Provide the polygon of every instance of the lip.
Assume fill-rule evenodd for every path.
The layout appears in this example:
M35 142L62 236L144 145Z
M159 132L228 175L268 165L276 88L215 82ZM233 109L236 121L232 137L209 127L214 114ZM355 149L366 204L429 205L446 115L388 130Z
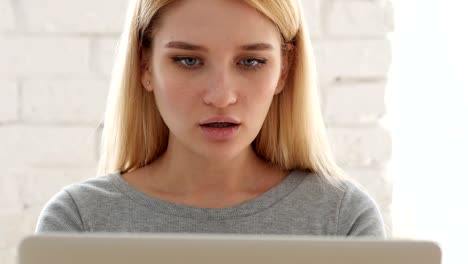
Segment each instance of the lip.
M201 123L200 121L200 125L203 125L211 123L219 122L226 122L233 123L237 125L241 124L240 123L236 118L228 116L215 116L205 120L204 119Z
M206 137L207 139L217 141L224 141L231 140L236 137L239 133L240 125L231 126L227 127L216 127L204 126L200 125L200 127L203 133Z

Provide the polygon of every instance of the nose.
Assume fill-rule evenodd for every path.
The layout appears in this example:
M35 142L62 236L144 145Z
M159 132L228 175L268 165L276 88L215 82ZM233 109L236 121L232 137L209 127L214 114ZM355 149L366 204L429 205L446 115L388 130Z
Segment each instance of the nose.
M226 69L218 69L210 75L203 98L204 103L219 108L224 108L237 102L237 96L235 87L234 78L231 78L232 74Z

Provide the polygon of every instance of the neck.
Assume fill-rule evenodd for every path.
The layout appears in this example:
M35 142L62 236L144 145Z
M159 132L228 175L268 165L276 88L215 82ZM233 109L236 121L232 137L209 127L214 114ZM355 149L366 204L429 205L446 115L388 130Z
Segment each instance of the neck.
M155 187L165 192L186 194L191 193L206 193L204 192L217 193L254 192L270 184L274 181L278 182L287 175L286 171L273 167L258 157L251 147L247 147L237 155L230 158L215 158L204 157L198 154L188 151L180 146L177 147L169 142L167 151L157 160L148 167L148 175L155 184Z

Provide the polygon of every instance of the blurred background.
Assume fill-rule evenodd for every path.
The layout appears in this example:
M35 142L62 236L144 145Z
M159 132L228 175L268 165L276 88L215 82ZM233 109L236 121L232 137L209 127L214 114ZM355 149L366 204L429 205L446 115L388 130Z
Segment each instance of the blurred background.
M447 0L302 0L317 58L323 112L334 152L340 165L369 191L379 205L384 216L388 233L395 238L427 239L439 242L444 250L444 264L468 263L462 251L463 240L468 234L462 226L468 222L467 198L462 194L468 182L465 168L468 144L468 119L465 115L468 107L468 82L463 71L468 68L468 39L465 27L468 21L464 12L468 7L463 1ZM14 264L18 242L25 236L33 233L38 215L45 203L63 186L95 176L100 131L115 47L123 24L127 0L41 0L0 0L0 165L3 171L0 175L0 263Z
M388 90L389 114L391 122L393 145L393 155L390 165L394 186L392 212L394 236L436 240L442 245L444 264L467 263L466 242L468 231L463 225L468 222L468 198L464 195L468 182L468 76L468 17L465 12L468 8L468 2L452 0L401 0L394 1L396 30L391 36L393 55L393 61L389 76Z

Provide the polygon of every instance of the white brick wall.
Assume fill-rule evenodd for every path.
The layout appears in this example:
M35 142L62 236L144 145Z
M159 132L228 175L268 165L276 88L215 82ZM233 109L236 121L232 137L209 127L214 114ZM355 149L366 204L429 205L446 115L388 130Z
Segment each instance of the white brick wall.
M386 110L385 103L385 91L386 81L373 81L369 82L355 81L349 81L347 82L336 82L332 85L326 86L326 98L324 101L324 115L329 124L352 124L357 123L361 124L370 123L374 123L384 116Z
M389 1L382 0L350 1L343 0L339 1L334 0L328 1L323 10L327 12L327 16L323 17L324 24L323 26L326 33L332 36L350 36L350 37L358 35L363 37L367 36L371 37L380 36L384 37L388 32L393 30L393 10Z
M380 165L391 158L391 139L388 131L386 131L383 127L376 125L352 125L354 126L342 127L334 126L329 129L331 144L339 164L343 166L361 166L363 167Z
M104 37L102 38L98 38L94 40L91 44L91 51L90 49L92 60L91 67L93 71L97 73L106 76L110 76L114 60L114 55L116 51L115 47L116 47L119 38L113 37Z
M84 0L80 1L62 0L0 0L0 165L3 169L0 179L0 263L13 264L18 241L25 235L32 233L40 210L46 201L63 186L94 175L97 157L98 132L96 128L102 118L115 47L128 0ZM391 61L391 46L385 35L393 29L392 6L388 0L303 0L318 63L319 78L321 86L324 113L333 149L339 162L349 174L369 190L380 206L390 230L391 178L384 167L391 156L391 134L380 124L386 110L384 98L387 74Z
M103 80L80 80L66 79L47 81L34 79L22 82L22 118L25 122L32 123L48 123L52 122L63 123L85 123L94 124L98 123L102 120L105 107L105 103L107 94L108 82Z
M26 78L35 77L39 78L68 77L77 77L88 76L92 73L89 68L90 60L89 48L90 44L90 40L85 37L76 36L71 37L49 36L14 36L2 35L0 39L1 46L0 53L0 77L9 77Z
M0 122L16 121L18 118L19 99L18 96L18 86L16 82L8 81L0 81Z
M29 32L37 32L41 33L46 32L75 33L99 33L103 34L116 33L120 32L122 28L126 5L128 0L99 1L91 0L70 1L58 0L18 0L18 9L23 16L24 20L23 25L25 30Z
M16 25L14 17L14 12L12 4L12 1L1 0L0 3L0 32L5 32L12 31L14 30Z
M1 167L11 167L15 168L30 167L45 167L52 168L57 166L62 167L86 167L94 165L96 159L94 150L96 141L95 136L95 127L69 124L63 125L42 124L40 125L12 125L0 126L0 144L2 147L0 154Z
M389 41L383 38L369 39L359 39L359 36L354 38L335 40L337 39L320 39L315 42L315 49L318 66L319 77L322 85L331 81L346 79L385 79L391 62L391 51Z
M320 12L321 4L322 1L312 0L313 1L302 0L302 3L307 22L309 29L310 34L315 37L319 37L322 33L321 20Z

